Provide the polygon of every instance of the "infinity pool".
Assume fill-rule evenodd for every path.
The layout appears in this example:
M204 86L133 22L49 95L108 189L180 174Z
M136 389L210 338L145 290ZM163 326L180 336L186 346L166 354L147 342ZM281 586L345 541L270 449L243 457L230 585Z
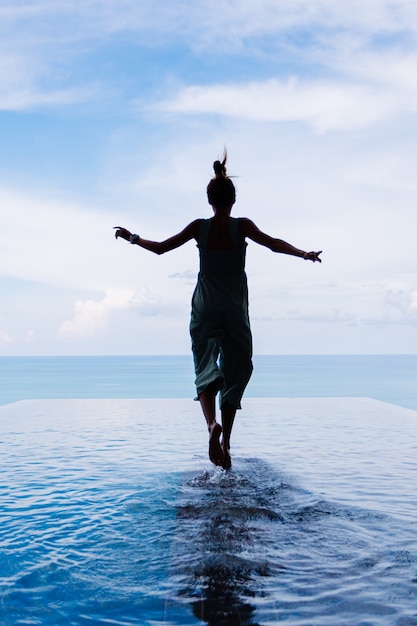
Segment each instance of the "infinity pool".
M18 625L99 624L158 626L196 624L229 625L406 626L417 624L417 412L373 400L356 398L324 399L247 399L237 418L232 443L233 468L229 473L213 467L206 458L207 434L197 403L180 399L22 401L0 407L1 476L0 533L0 623L6 626Z

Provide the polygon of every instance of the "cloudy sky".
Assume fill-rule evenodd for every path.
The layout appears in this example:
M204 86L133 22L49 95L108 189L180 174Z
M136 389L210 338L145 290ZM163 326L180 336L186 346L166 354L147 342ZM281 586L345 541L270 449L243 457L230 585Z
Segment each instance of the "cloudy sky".
M211 216L205 193L213 161L229 149L229 173L235 175L238 197L233 215L251 217L262 230L304 249L324 249L321 265L275 254L250 242L247 265L256 353L417 353L417 3L413 0L232 0L218 4L203 0L4 0L0 1L0 289L0 355L93 354L187 354L190 301L199 264L195 242L161 257L114 239L112 227L120 224L147 238L162 239L182 229L193 218Z

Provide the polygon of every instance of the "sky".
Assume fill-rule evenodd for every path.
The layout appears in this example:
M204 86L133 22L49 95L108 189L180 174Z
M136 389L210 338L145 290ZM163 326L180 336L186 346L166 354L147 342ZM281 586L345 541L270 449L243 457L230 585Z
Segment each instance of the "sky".
M121 225L148 239L161 240L181 230L192 219L213 215L205 194L215 160L228 150L228 174L233 175L238 197L232 215L250 217L260 229L305 250L322 250L322 265L278 254L249 241L246 258L255 354L352 354L417 353L417 158L417 3L413 0L232 0L218 4L197 0L0 0L0 355L190 354L189 325L190 302L198 270L198 251L194 242L160 257L113 237L113 227Z

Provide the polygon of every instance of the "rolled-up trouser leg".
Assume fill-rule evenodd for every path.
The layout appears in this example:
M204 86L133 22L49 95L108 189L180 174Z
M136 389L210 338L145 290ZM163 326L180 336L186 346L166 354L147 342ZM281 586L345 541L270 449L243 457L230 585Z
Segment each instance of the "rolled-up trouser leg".
M217 363L219 352L219 340L211 338L203 342L194 343L192 344L195 372L196 377L195 382L197 392L197 396L210 385L214 385L214 391L217 391L223 387L224 383L224 377Z
M245 389L249 381L253 370L252 357L252 335L247 317L242 317L239 319L234 318L232 323L228 324L220 348L220 359L219 366L224 378L224 385L220 391L220 409L226 402L237 409L241 409L241 399Z

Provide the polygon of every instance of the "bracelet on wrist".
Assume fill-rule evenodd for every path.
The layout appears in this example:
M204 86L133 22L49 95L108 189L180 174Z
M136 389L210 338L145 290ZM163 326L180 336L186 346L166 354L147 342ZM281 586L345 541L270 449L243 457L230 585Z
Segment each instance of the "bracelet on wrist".
M139 235L135 234L131 234L129 240L130 243L133 244L137 244L140 238Z

